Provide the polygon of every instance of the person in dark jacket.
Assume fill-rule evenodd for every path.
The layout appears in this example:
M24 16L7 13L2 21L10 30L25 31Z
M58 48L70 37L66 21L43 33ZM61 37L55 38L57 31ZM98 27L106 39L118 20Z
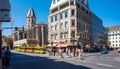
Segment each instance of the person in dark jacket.
M11 55L9 54L11 54L9 48L7 46L5 53L5 67L9 67L10 65L10 59Z
M2 50L2 68L6 67L5 66L5 47L3 47Z

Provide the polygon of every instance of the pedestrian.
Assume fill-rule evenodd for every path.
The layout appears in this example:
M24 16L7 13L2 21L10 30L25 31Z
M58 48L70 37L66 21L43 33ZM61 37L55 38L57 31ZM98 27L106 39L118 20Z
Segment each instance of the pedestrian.
M76 55L78 59L79 56L79 48L76 48Z
M11 54L9 48L7 46L5 53L5 67L9 67L10 65L10 60Z
M68 57L68 48L66 48L66 57Z
M76 51L74 47L73 49L73 57L75 57L75 56Z
M59 51L60 54L60 58L63 58L62 48L60 48Z
M79 55L79 59L81 59L82 54L80 49L78 49Z
M2 68L6 67L5 66L5 47L3 47L2 50Z
M53 51L54 55L53 53L54 57L56 53L56 48L54 46Z
M52 50L53 49L49 48L49 56L53 55L52 54Z

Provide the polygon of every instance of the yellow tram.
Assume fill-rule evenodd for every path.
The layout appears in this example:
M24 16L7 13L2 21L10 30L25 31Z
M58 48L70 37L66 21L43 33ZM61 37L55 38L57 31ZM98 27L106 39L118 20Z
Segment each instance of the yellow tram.
M21 46L16 49L18 53L19 52L23 52L30 53L34 53L45 54L46 52L46 47L44 46Z

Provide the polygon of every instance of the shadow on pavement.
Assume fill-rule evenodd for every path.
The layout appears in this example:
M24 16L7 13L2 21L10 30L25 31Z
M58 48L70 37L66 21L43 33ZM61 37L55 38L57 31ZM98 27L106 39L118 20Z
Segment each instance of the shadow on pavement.
M93 69L85 66L79 65L77 65L73 64L62 61L56 61L56 59L51 59L46 57L34 56L27 55L23 54L16 53L12 53L11 64L12 69Z

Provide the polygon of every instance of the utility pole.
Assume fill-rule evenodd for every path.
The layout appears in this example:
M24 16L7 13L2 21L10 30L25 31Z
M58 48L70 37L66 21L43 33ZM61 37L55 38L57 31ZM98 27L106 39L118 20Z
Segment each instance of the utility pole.
M10 13L11 7L9 1L10 0L0 0L0 69L2 69L2 22L10 22L11 20Z

